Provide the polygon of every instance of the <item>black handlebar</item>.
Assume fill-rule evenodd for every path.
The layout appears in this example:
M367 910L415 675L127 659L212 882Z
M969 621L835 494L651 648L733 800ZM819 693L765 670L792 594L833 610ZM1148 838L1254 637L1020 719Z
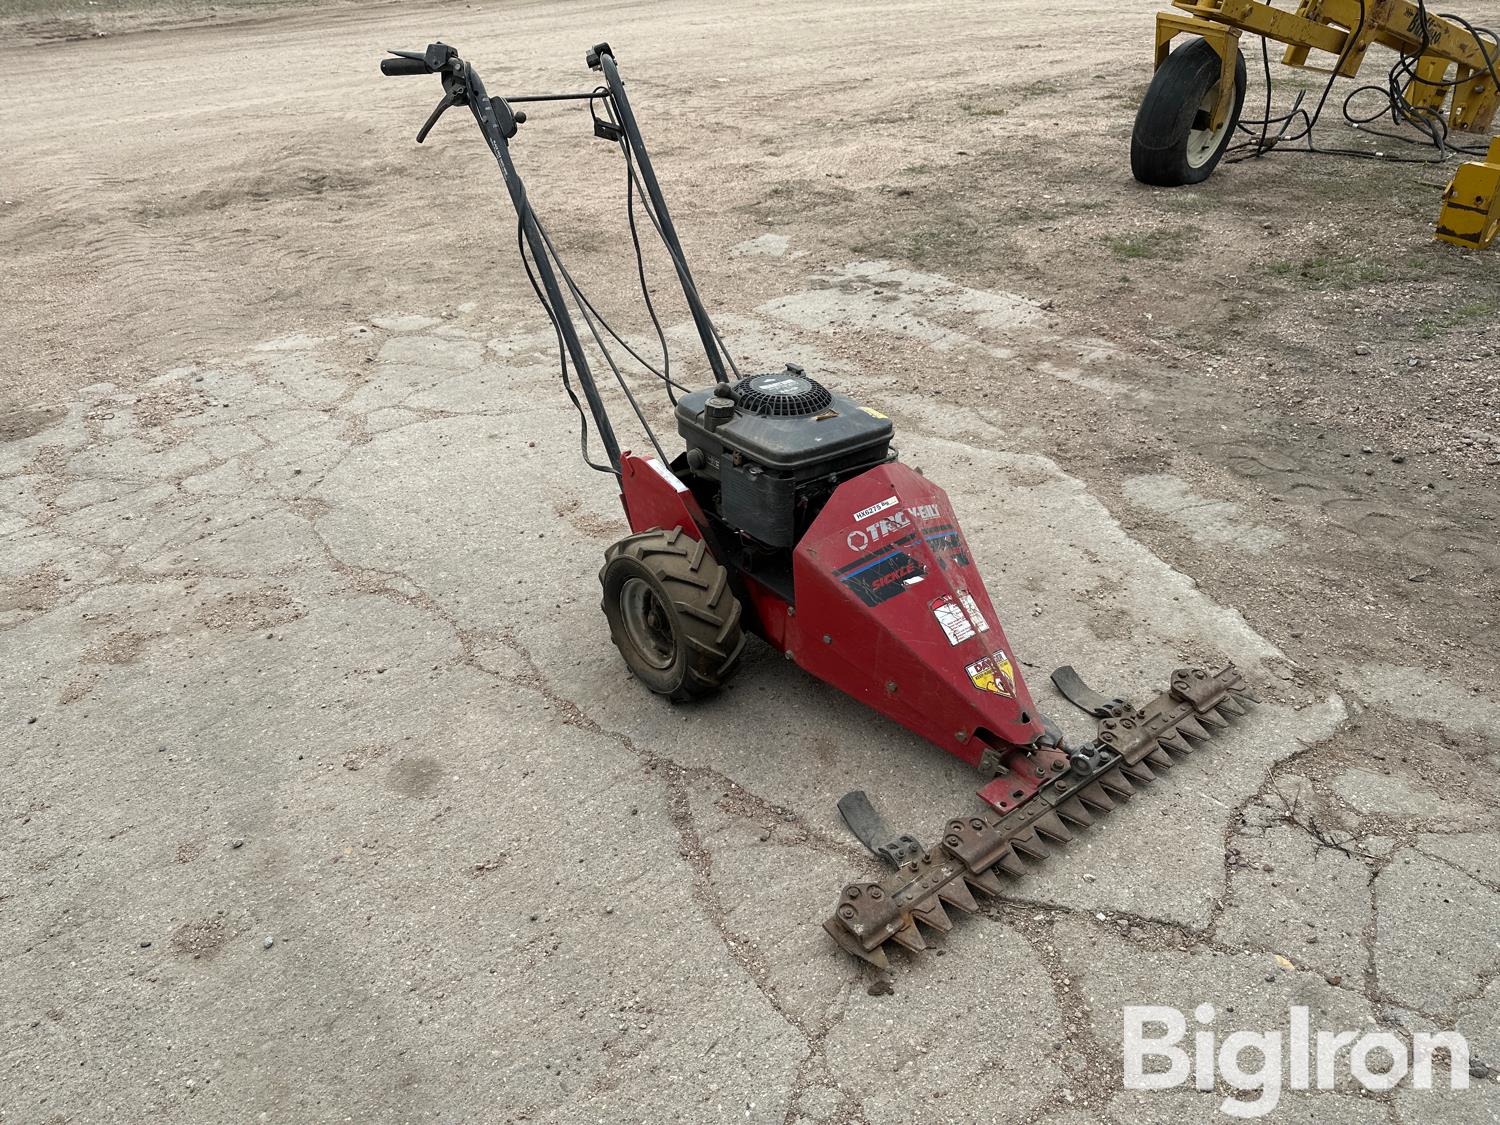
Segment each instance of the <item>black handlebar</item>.
M380 67L383 74L389 76L416 75L423 75L431 73L424 58L392 57L381 60Z
M444 96L417 134L416 141L421 144L445 111L455 106L469 106L482 130L496 129L504 140L513 137L519 124L527 120L524 112L514 112L503 97L491 97L486 93L482 82L471 66L460 57L454 48L441 42L428 44L425 52L391 51L393 57L381 59L381 72L388 76L439 74L443 80Z

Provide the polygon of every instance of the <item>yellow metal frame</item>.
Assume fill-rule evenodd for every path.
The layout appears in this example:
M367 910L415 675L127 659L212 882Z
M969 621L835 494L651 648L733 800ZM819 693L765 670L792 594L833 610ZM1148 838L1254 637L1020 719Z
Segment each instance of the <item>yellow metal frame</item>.
M1458 169L1443 198L1443 207L1437 226L1436 234L1439 239L1464 247L1481 248L1489 245L1500 232L1500 138L1494 138L1486 160L1466 163Z
M1179 34L1197 35L1206 39L1219 55L1221 66L1218 101L1211 117L1210 129L1217 130L1230 112L1233 105L1236 80L1238 43L1241 33L1238 28L1196 17L1161 11L1157 16L1156 27L1155 68L1161 68L1171 51L1171 41Z
M1283 11L1259 0L1171 0L1178 12L1159 12L1156 19L1155 66L1163 65L1176 34L1203 35L1219 54L1223 65L1219 103L1213 115L1212 128L1221 124L1233 105L1238 39L1244 31L1286 44L1282 62L1293 67L1337 72L1342 77L1356 76L1372 43L1417 57L1415 69L1420 79L1457 83L1449 87L1413 83L1406 94L1410 102L1440 111L1447 101L1449 126L1457 131L1482 132L1489 128L1500 105L1500 91L1474 38L1460 25L1430 14L1427 18L1427 43L1424 50L1421 9L1410 0L1345 0L1300 0L1296 12ZM1308 62L1313 50L1334 57L1329 67L1315 67Z

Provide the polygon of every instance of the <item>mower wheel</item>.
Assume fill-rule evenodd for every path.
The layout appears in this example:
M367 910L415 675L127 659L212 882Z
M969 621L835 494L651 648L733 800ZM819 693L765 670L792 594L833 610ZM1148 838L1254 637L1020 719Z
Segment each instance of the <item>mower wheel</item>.
M1236 49L1236 87L1229 113L1217 129L1210 129L1211 116L1218 102L1222 60L1212 45L1199 36L1171 53L1155 73L1136 116L1131 147L1131 169L1138 182L1167 187L1201 183L1211 175L1229 145L1241 113L1247 82L1244 55Z
M746 641L741 626L741 605L729 587L728 573L701 542L677 530L654 530L629 536L608 548L599 577L603 588L602 608L609 623L612 639L632 672L653 691L678 703L714 693L732 674Z

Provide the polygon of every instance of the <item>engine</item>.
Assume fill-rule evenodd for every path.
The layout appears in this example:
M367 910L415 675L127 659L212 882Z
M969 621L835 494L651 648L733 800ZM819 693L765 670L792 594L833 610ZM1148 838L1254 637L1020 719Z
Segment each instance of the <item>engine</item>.
M717 492L710 505L724 524L771 548L792 548L840 481L895 457L890 445L894 427L887 417L815 382L798 366L789 364L784 372L757 375L682 397L676 406L677 427L686 444L686 465L699 490Z

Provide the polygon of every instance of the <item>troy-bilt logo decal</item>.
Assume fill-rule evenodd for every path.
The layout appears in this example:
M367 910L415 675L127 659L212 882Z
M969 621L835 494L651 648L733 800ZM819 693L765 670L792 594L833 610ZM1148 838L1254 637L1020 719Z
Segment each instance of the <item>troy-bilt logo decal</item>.
M849 532L847 542L849 549L856 552L863 551L873 543L882 541L910 528L913 520L931 520L939 517L942 513L936 504L911 505L904 509L890 510L888 515L861 528L857 528ZM894 496L879 504L854 514L856 522L866 518L873 512L888 510L898 500Z
M994 653L966 666L966 671L971 681L977 689L1009 698L1015 698L1014 673L1010 658L1003 650L997 649Z
M909 535L898 541L894 548L879 553L873 558L863 558L835 573L868 607L874 607L900 594L907 588L923 581L927 570L917 559L899 548L915 541L917 536Z

